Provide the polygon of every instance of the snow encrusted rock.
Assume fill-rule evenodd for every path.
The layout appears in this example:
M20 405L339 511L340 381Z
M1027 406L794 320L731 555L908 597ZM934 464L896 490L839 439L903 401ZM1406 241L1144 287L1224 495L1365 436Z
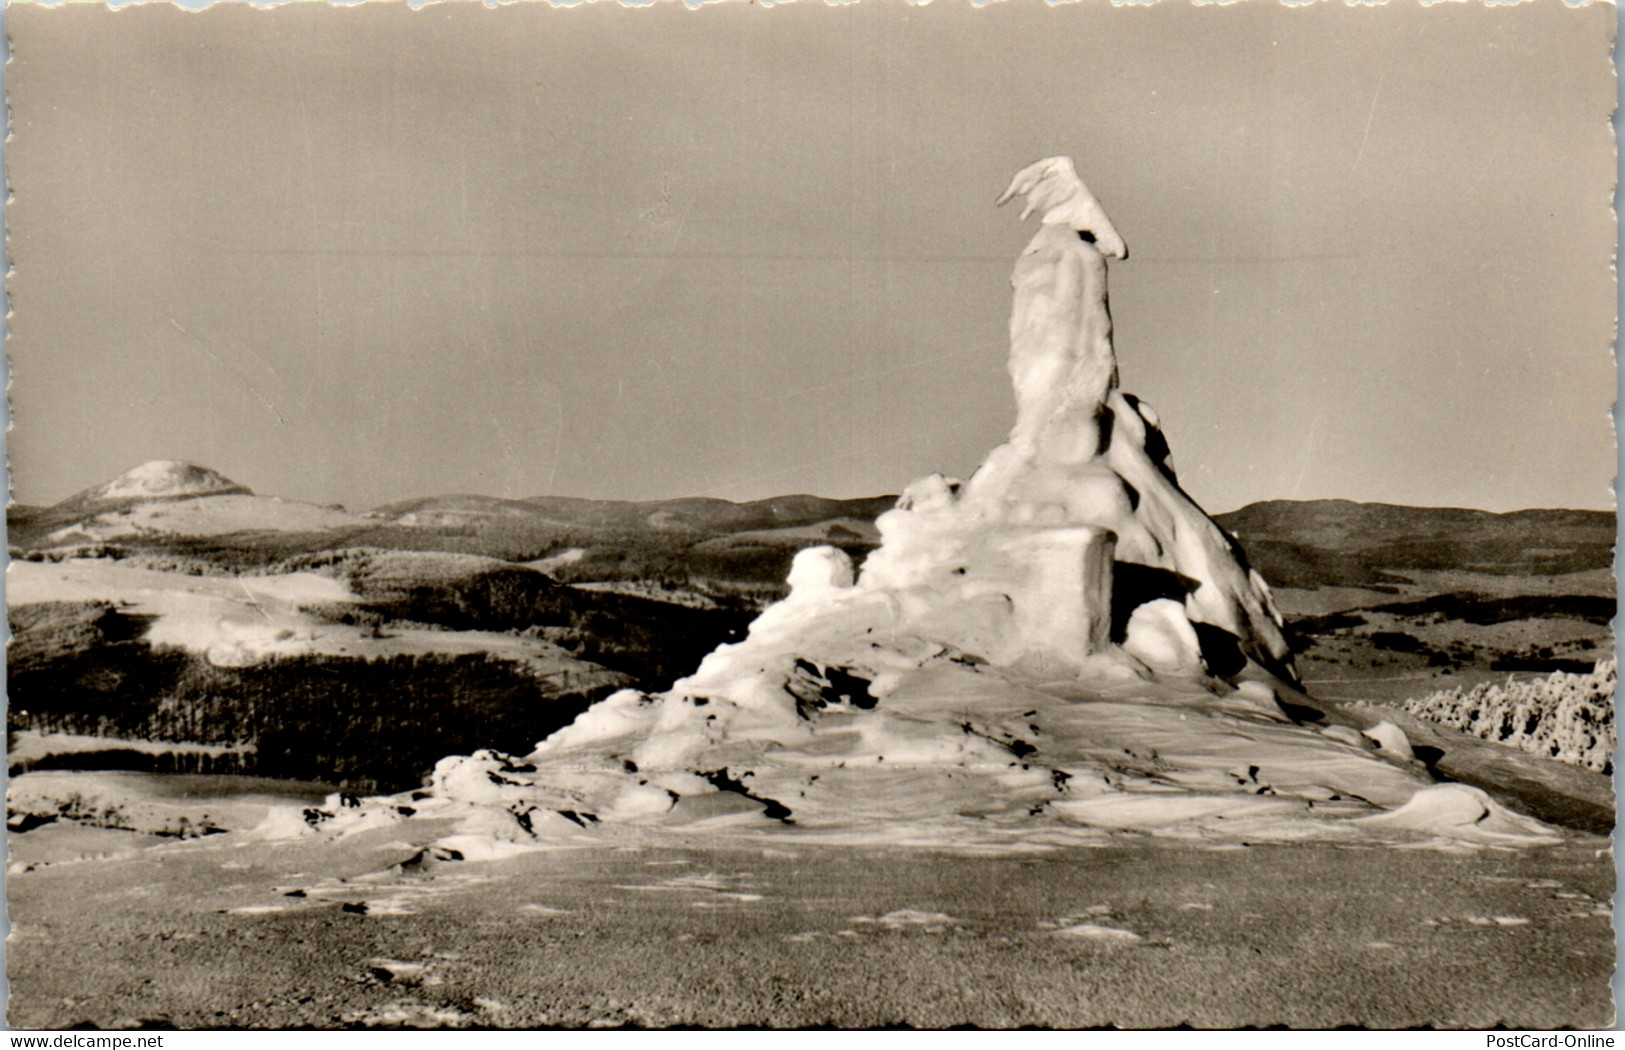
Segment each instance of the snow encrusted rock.
M613 835L648 826L704 834L807 836L830 842L1024 849L1106 841L1125 833L1207 842L1290 840L1552 842L1557 833L1459 785L1433 785L1407 748L1293 720L1276 698L1297 692L1291 655L1267 587L1233 540L1180 489L1156 412L1119 388L1106 285L1106 256L1126 257L1126 246L1067 158L1049 158L1019 172L1003 199L1023 194L1041 226L1015 264L1009 365L1018 411L1010 436L966 482L933 474L908 486L897 506L877 521L882 542L860 568L833 547L802 551L793 562L789 597L761 613L742 642L720 647L662 696L624 690L600 702L521 760L489 752L443 760L415 814L449 816L516 842L565 835ZM333 823L363 823L388 802L368 802Z

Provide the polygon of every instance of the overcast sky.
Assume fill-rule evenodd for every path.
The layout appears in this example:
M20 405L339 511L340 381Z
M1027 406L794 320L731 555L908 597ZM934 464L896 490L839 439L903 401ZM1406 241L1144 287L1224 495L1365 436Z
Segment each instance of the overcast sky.
M1613 366L1611 6L1435 4L1110 7L866 1L840 9L816 3L657 9L293 4L275 9L13 5L9 10L13 407L9 452L19 501L49 503L152 458L194 459L264 493L363 508L410 496L457 492L635 498L893 493L923 473L968 474L1013 422L1005 359L1010 266L1033 229L992 204L1014 170L1044 155L1070 153L1132 250L1109 274L1123 385L1160 411L1186 488L1212 512L1266 498L1332 498L1493 508L1611 506Z

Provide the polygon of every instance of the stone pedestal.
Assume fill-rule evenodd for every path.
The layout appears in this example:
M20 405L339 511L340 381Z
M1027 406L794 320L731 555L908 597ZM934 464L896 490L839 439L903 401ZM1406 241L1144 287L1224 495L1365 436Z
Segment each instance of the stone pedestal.
M1021 587L1011 594L1016 655L1048 654L1074 665L1110 647L1112 568L1117 537L1106 529L1086 525L1036 530L1010 536L998 544L1013 566L1021 568Z

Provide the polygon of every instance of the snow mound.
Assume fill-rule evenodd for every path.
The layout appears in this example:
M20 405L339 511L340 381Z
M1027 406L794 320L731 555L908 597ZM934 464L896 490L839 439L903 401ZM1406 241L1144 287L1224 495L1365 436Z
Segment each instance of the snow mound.
M1012 434L966 482L933 475L908 486L895 509L877 519L881 543L860 568L833 546L801 551L789 572L790 595L757 618L744 641L720 647L663 695L624 690L597 704L522 759L489 752L441 760L426 795L411 807L512 843L646 831L811 838L822 842L1012 850L1106 843L1127 835L1212 844L1306 840L1533 845L1559 840L1543 825L1514 816L1472 789L1438 788L1400 735L1365 736L1297 722L1278 697L1296 694L1296 673L1269 590L1234 541L1180 489L1156 412L1120 389L1106 293L1106 255L1125 256L1123 242L1066 158L1049 158L1019 172L1004 199L1024 193L1043 223L1015 264L1009 364L1018 410ZM385 799L333 814L334 831L388 817L400 804Z
M1539 822L1497 806L1483 790L1460 784L1438 784L1421 789L1407 803L1391 812L1360 818L1360 823L1367 827L1380 826L1435 834L1454 839L1468 838L1492 844L1525 845L1534 837L1555 838Z

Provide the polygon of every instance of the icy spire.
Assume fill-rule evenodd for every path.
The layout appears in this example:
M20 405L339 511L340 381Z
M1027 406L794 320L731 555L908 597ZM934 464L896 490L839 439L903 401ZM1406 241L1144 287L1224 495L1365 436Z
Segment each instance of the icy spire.
M1023 221L1036 211L1042 211L1041 224L1062 225L1080 233L1088 233L1104 255L1126 260L1128 252L1125 244L1098 201L1077 174L1072 157L1058 156L1037 161L1020 170L996 203L1001 206L1017 195L1026 195L1027 201L1020 217Z
M1023 457L1056 464L1083 464L1099 454L1104 444L1101 428L1107 397L1117 388L1118 376L1108 301L1106 256L1126 257L1127 247L1097 200L1078 177L1071 157L1051 157L1026 166L1014 178L997 203L1003 204L1019 193L1027 196L1021 219L1040 214L1040 229L1019 256L1011 278L1014 297L1010 321L1009 369L1017 401L1017 418L1010 443ZM977 481L981 494L1003 496L1002 487L1011 478L997 461Z

